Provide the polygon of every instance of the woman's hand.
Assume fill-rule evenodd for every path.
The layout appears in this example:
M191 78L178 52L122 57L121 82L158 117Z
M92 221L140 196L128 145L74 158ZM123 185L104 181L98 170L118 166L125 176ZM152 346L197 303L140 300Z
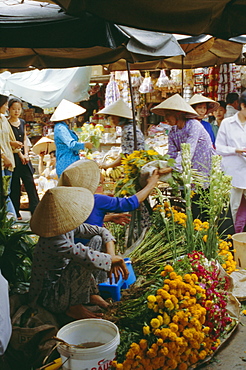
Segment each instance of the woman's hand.
M19 149L23 147L23 143L19 141L10 141L10 143L11 147L15 149Z
M12 166L12 164L10 160L4 155L5 156L2 155L4 166L4 168L8 168Z
M29 161L29 157L28 156L26 157L27 156L22 154L24 153L20 152L18 154L23 165L27 164Z
M110 284L112 284L112 274L114 274L115 280L116 283L120 279L120 273L125 281L128 278L129 274L129 273L124 260L122 257L116 255L111 257L112 259L112 264L111 269L109 273Z
M93 145L91 142L85 142L84 144L85 148L90 149L92 149Z
M246 148L238 148L234 151L239 154L242 154L246 153Z
M117 213L115 214L109 214L104 217L104 222L113 222L120 225L124 225L129 224L131 219L131 215L126 213L122 214Z

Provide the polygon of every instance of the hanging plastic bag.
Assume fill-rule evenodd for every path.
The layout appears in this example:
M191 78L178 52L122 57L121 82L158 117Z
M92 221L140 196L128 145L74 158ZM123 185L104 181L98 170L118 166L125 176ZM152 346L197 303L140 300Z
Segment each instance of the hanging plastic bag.
M146 72L145 77L139 89L139 92L144 94L149 93L153 91L153 84L150 76L148 72Z
M105 107L115 102L119 99L120 99L120 93L118 85L116 81L115 80L115 76L113 72L111 74L110 80L106 88L105 95Z
M160 72L160 74L156 84L157 87L160 88L168 87L169 85L169 81L168 77L167 77L164 69L163 68Z

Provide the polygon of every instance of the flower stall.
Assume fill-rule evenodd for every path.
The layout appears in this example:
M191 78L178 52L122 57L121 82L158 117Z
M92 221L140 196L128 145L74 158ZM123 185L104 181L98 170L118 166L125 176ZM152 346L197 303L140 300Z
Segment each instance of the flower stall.
M219 156L214 156L210 177L210 186L204 190L206 180L192 170L190 163L190 149L188 144L182 144L183 173L175 176L184 189L184 201L179 206L171 204L170 197L157 188L152 196L155 201L150 227L143 238L134 249L127 249L127 255L131 259L137 278L136 283L123 293L122 301L114 303L109 313L120 329L121 341L113 368L126 370L130 369L167 370L173 369L184 370L194 368L209 360L225 340L229 337L239 323L239 302L232 294L233 284L230 275L236 268L230 235L218 233L222 213L226 211L229 203L230 178L221 172ZM133 152L131 159L125 159L124 166L135 165L135 171L125 171L126 177L121 181L121 185L129 184L123 190L131 192L143 164ZM199 200L206 215L206 221L192 218L191 204L194 193L199 194ZM130 184L130 177L134 178Z

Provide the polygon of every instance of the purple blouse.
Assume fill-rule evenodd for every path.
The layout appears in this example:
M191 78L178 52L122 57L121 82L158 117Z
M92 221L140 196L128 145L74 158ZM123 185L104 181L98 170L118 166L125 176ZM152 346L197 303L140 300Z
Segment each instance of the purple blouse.
M209 176L211 168L211 158L213 154L215 154L209 134L207 132L198 120L194 119L190 119L186 121L185 126L179 130L177 126L173 126L170 131L168 138L168 150L167 154L169 154L171 158L174 158L176 162L175 167L180 173L182 169L181 164L181 143L189 143L191 152L192 168L196 169L205 176Z

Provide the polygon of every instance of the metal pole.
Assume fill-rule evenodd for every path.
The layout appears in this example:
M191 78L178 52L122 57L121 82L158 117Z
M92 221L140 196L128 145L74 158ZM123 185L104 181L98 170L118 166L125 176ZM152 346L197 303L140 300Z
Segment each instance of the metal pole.
M181 88L181 96L183 97L184 80L184 55L181 55L181 85L182 83Z
M137 141L136 126L135 111L134 102L133 91L131 79L130 68L130 63L126 61L127 65L128 78L129 82L130 92L131 100L131 104L133 115L133 128L134 146L134 150L137 150Z

